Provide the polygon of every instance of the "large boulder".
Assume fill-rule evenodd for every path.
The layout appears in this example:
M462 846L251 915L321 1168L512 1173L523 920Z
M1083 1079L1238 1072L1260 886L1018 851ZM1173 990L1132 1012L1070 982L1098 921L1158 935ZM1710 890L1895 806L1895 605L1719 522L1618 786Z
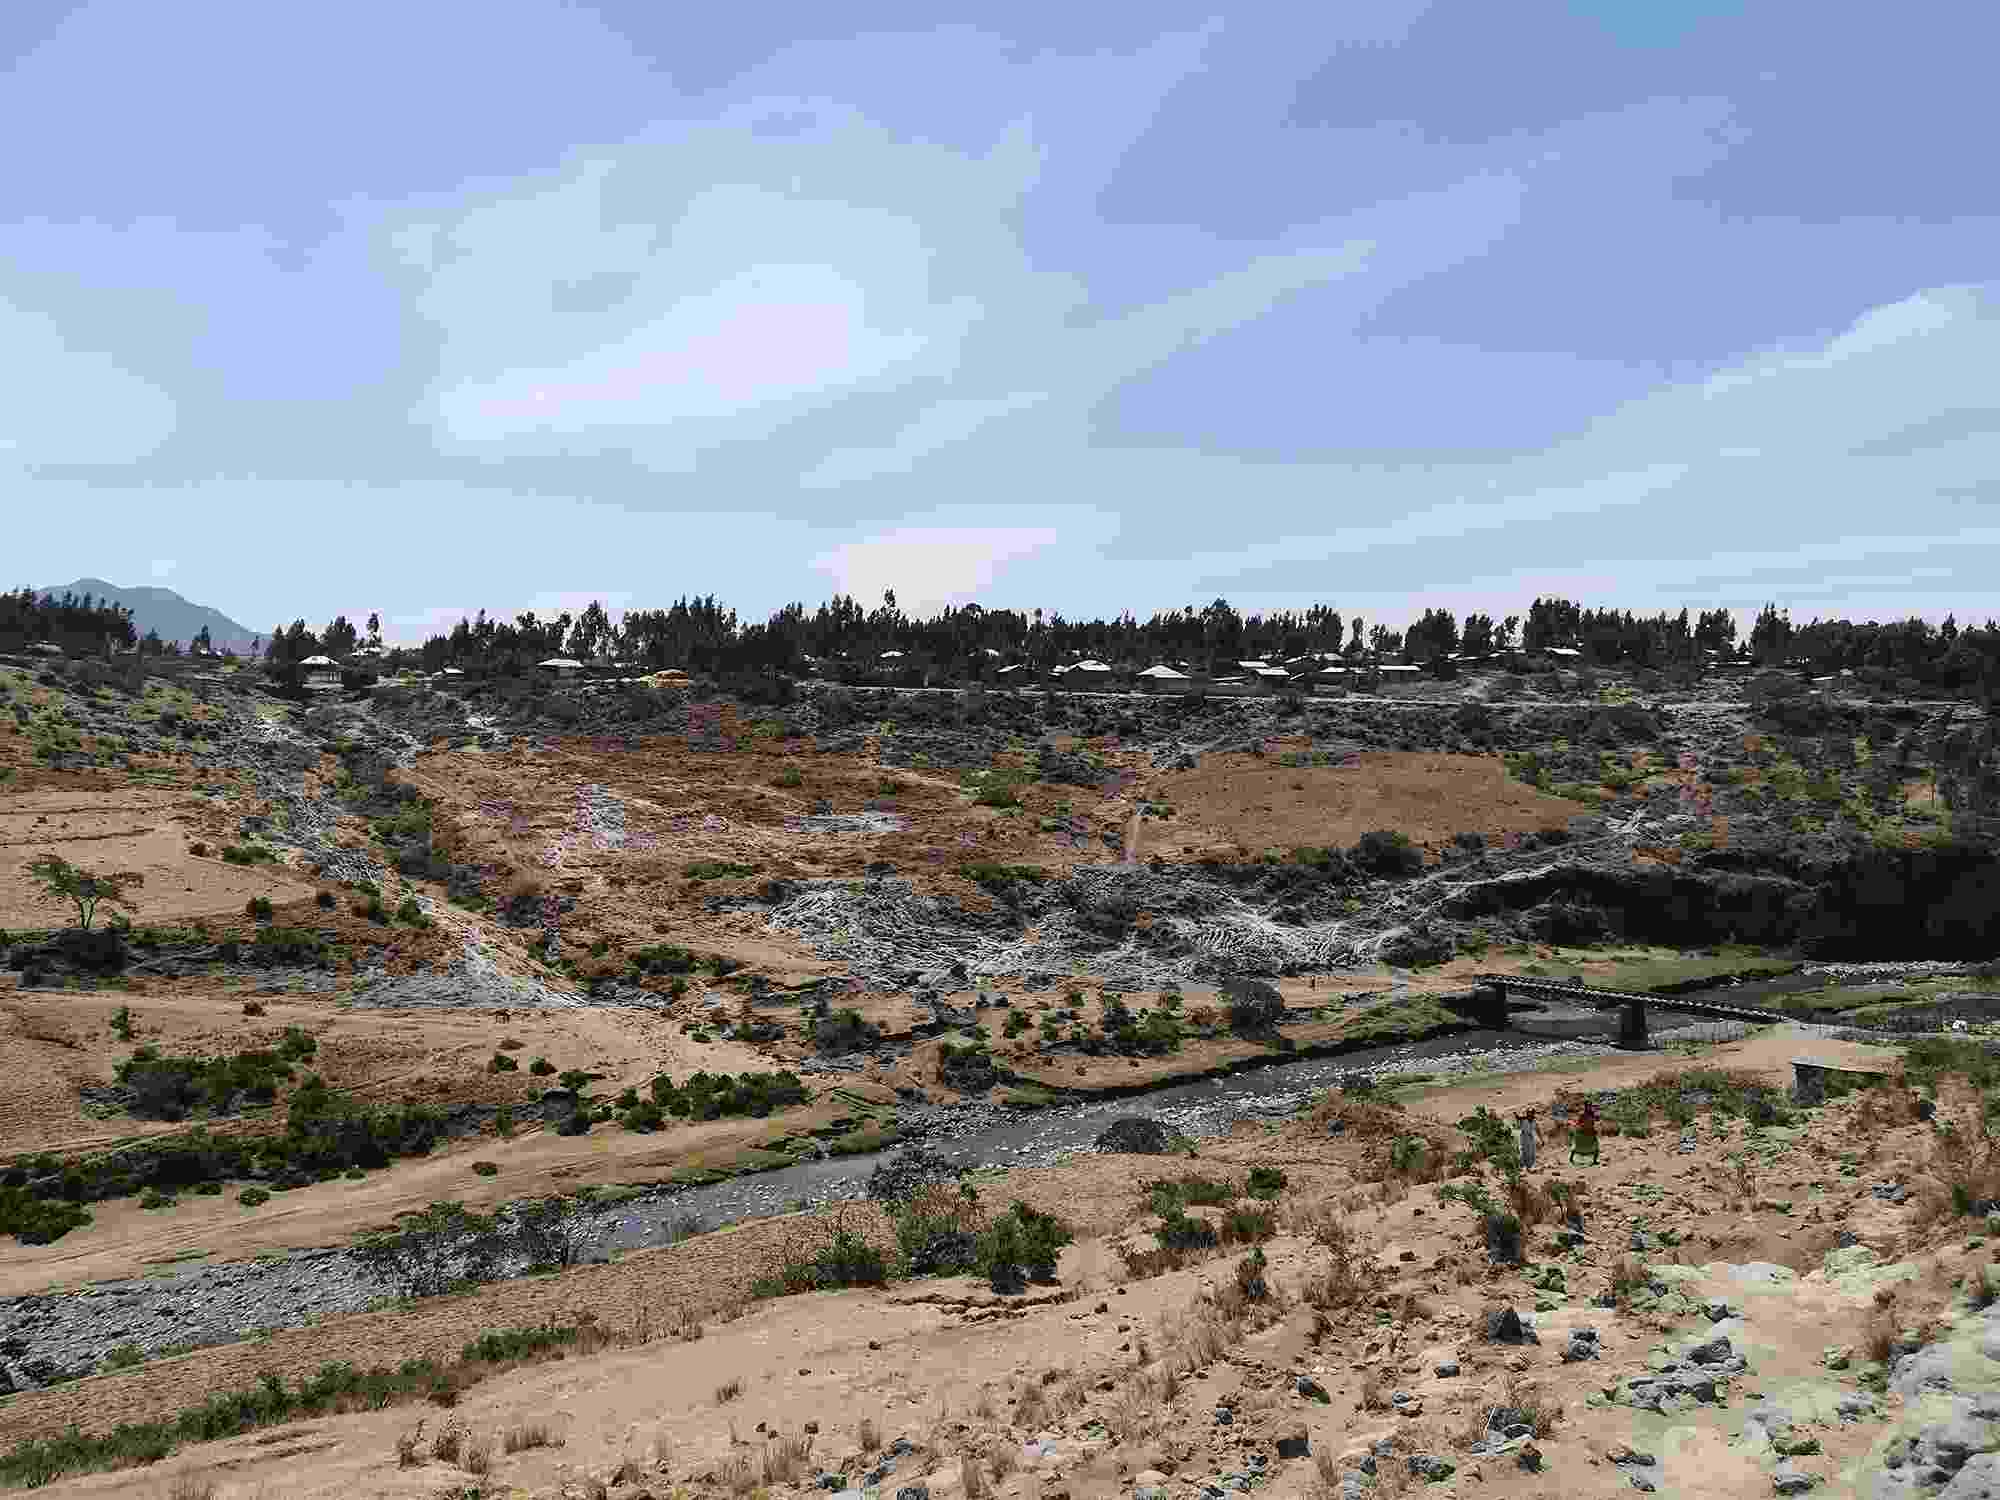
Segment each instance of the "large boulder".
M1172 1150L1174 1135L1157 1121L1141 1117L1126 1117L1115 1121L1097 1137L1095 1144L1099 1152L1153 1155L1167 1154Z

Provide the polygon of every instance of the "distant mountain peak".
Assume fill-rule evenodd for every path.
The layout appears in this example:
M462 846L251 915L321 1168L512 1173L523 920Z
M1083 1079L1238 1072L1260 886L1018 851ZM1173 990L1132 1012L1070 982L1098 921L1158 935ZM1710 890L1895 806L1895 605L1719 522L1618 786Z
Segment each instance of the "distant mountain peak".
M206 625L215 649L247 652L258 634L209 606L198 604L170 589L154 586L123 587L97 577L83 577L69 583L37 589L41 595L90 594L100 601L119 604L131 612L135 629L141 637L154 630L162 639L190 643Z

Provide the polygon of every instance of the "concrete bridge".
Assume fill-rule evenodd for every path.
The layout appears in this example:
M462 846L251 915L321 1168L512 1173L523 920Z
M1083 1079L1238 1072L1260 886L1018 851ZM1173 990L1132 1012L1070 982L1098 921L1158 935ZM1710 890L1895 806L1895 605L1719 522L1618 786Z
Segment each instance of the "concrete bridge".
M1616 1037L1621 1045L1643 1045L1648 1037L1647 1012L1653 1008L1753 1024L1783 1023L1794 1018L1776 1011L1688 998L1594 988L1570 981L1505 974L1474 975L1476 983L1471 1015L1483 1024L1505 1029L1510 1024L1506 998L1511 994L1533 999L1562 1002L1601 1010L1620 1009L1622 1014Z

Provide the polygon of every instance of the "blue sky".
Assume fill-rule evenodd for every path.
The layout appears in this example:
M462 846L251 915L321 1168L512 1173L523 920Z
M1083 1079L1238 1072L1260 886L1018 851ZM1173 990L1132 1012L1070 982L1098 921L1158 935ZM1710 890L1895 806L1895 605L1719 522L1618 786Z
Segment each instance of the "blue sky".
M750 615L843 590L927 610L950 600L1098 615L1227 597L1244 609L1327 604L1399 624L1431 606L1519 613L1536 593L1647 610L1789 603L1795 617L2000 614L2000 189L1989 76L2000 12L1964 3L1869 7L1773 0L1367 0L1331 7L775 5L693 8L642 3L42 4L0 8L0 131L12 142L0 205L0 468L10 582L161 582L251 625L381 611L392 637L414 640L470 611L641 606L712 591Z

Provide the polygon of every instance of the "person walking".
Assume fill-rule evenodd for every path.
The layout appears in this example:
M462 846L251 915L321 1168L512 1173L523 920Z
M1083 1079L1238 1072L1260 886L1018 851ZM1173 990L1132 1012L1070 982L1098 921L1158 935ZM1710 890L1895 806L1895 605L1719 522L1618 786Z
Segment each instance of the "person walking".
M1519 1152L1522 1168L1527 1171L1535 1166L1538 1140L1534 1109L1528 1109L1518 1116L1519 1140Z
M1570 1141L1570 1163L1576 1164L1580 1156L1587 1157L1592 1165L1597 1165L1600 1151L1594 1101L1585 1098L1578 1118L1572 1129Z

